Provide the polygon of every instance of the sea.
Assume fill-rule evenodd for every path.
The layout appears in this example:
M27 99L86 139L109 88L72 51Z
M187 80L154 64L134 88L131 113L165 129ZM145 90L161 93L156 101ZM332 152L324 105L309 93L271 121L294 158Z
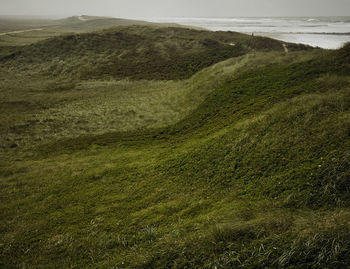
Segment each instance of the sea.
M160 23L174 23L198 27L216 31L232 31L269 37L287 42L300 43L327 49L336 49L342 47L346 42L350 42L350 16L344 17L244 17L222 18L201 18L179 17L155 18L147 18L148 21Z

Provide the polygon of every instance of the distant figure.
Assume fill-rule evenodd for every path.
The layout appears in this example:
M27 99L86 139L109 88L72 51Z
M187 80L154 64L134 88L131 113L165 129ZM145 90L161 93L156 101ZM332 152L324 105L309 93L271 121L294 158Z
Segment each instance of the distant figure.
M252 37L254 37L254 33L252 31Z
M287 45L285 44L283 44L284 52L287 53L289 52L288 49Z

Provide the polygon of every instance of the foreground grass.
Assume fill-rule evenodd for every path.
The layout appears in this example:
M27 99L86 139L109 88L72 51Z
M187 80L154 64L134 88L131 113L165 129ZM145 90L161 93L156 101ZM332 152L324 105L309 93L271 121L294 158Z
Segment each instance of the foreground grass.
M296 179L283 182L280 174L259 168L260 173L269 173L270 184L252 187L249 183L256 184L253 168L248 176L251 181L244 183L245 178L233 180L227 186L227 181L217 182L212 179L232 178L225 169L233 169L237 164L231 159L232 153L219 148L228 146L254 154L259 153L259 146L250 152L251 142L243 140L255 135L263 128L270 126L270 135L259 141L263 149L273 136L281 151L290 135L280 135L275 122L277 117L281 120L300 119L290 127L297 130L304 127L304 122L317 107L323 115L334 102L334 97L320 94L292 100L293 108L288 103L282 104L267 111L265 116L238 123L208 137L198 137L181 142L175 140L165 141L154 139L115 143L105 146L91 145L87 149L35 160L27 159L2 165L2 200L3 224L2 262L5 267L17 266L46 267L48 263L53 267L197 267L224 267L267 266L278 267L294 265L340 267L348 263L350 212L344 203L333 207L332 196L341 197L332 187L336 182L324 189L315 189L313 178L300 182ZM322 191L327 200L321 207L315 205L307 206L310 193L297 193L298 186L291 186L290 181L294 184L304 183L303 190ZM208 146L211 150L204 153L216 156L215 160L221 162L220 156L232 164L211 164L201 152ZM278 199L270 199L264 190L272 191L276 198L276 188L286 189ZM306 140L311 144L318 139L295 132L296 139ZM320 173L318 159L307 168L310 173ZM198 167L202 162L206 162L206 168ZM199 153L203 161L196 161ZM269 158L274 158L274 153L268 153ZM305 105L312 101L313 106ZM326 158L323 163L330 164Z
M7 103L1 123L7 134L3 141L21 137L24 142L15 147L5 146L0 164L1 267L58 268L258 268L264 267L315 268L344 268L350 264L349 157L350 112L349 45L340 51L330 52L319 51L284 54L278 52L250 54L241 58L231 59L210 67L183 81L100 81L56 81L46 77L22 90L23 79L16 86L14 74L9 71L8 81L3 81L2 93ZM65 131L45 123L36 128L25 127L27 135L22 131L15 132L13 127L28 120L28 112L50 119L56 124L65 119L61 126L68 126ZM148 121L139 119L140 115L157 120L153 129L146 129ZM120 125L115 128L113 106L120 110ZM34 144L36 133L44 138L40 143ZM86 122L74 121L85 117ZM12 114L14 120L5 120Z

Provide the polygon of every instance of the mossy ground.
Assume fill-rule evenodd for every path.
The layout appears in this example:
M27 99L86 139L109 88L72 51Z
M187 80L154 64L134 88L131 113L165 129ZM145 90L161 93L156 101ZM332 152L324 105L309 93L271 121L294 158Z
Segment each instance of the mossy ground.
M1 181L0 209L1 215L0 265L6 268L20 267L39 268L189 268L344 268L350 264L350 214L349 205L350 105L349 50L348 46L341 50L328 52L319 50L292 52L254 52L213 65L184 80L168 81L124 80L57 80L44 75L36 81L29 81L24 70L17 74L5 67L1 72L6 76L1 85L3 100L1 125L3 146L0 165ZM36 127L25 125L33 114L40 119ZM114 108L121 116L115 116ZM148 119L156 121L153 126Z

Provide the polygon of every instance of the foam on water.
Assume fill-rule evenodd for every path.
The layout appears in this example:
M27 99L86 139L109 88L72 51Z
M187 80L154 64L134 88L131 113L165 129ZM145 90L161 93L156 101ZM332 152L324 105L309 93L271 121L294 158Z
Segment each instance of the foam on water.
M157 22L169 22L200 27L215 31L233 31L247 33L254 33L258 35L266 36L282 40L288 42L301 43L324 48L333 49L339 48L345 43L350 41L350 17L318 17L306 18L298 17L294 18L290 17L256 18L246 18L242 17L236 18L173 18L147 18L146 20Z

